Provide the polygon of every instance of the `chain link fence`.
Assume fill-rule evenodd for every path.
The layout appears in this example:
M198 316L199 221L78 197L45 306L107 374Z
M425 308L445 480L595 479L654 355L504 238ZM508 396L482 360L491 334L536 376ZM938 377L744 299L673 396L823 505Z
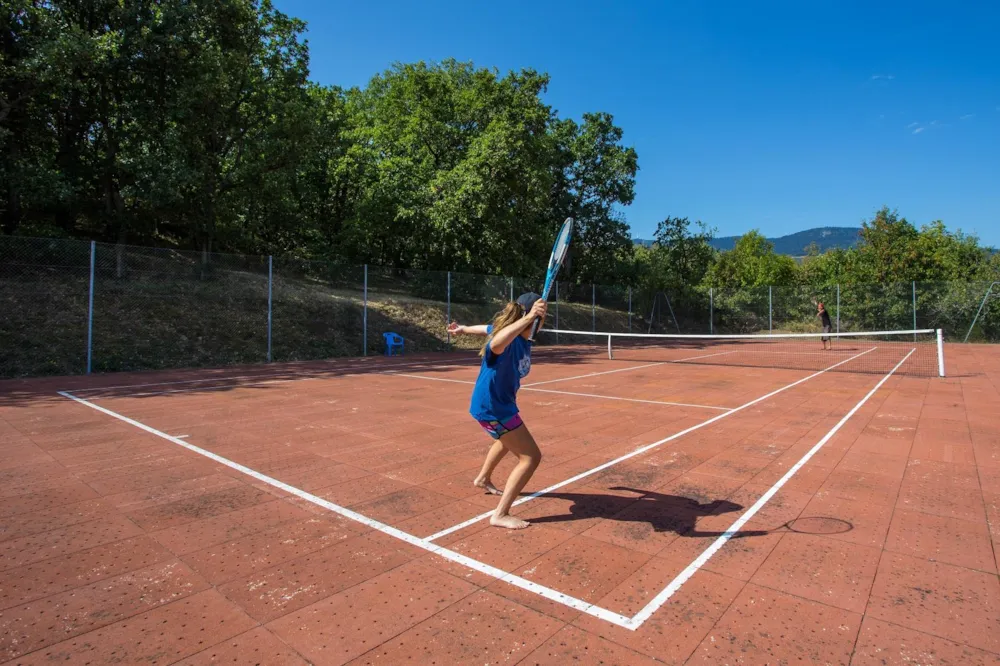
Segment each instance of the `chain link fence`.
M67 240L0 237L0 378L310 360L384 353L383 333L394 332L404 337L406 353L477 349L482 340L464 336L453 338L447 333L447 322L486 323L509 301L525 291L541 292L542 280L448 272L423 271L281 258L203 253ZM820 331L815 304L823 301L837 331L862 331L942 328L949 342L1000 342L1000 284L987 282L923 282L890 284L763 287L752 289L712 289L697 287L649 292L621 286L563 283L552 286L547 327L580 331L650 333L751 333Z

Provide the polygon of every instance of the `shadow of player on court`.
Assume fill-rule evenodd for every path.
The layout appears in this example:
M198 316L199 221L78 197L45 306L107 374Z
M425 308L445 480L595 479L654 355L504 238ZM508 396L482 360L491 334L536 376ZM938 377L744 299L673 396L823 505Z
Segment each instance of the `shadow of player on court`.
M610 490L630 492L635 495L620 495L589 493L546 493L545 497L572 502L567 513L562 512L527 518L531 524L557 523L596 518L600 518L620 522L648 523L656 532L673 532L684 537L717 537L726 533L721 531L700 531L697 526L699 518L735 512L745 508L741 505L727 500L703 502L686 497L671 495L621 486L614 486ZM746 530L729 535L733 538L767 535L769 530Z

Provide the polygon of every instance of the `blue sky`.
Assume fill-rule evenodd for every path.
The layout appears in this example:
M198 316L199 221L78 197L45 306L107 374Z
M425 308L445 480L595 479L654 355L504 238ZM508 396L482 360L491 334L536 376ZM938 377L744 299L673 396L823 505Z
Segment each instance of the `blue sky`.
M940 218L951 228L978 234L985 244L1000 246L1000 3L988 2L687 2L452 2L420 3L389 0L378 3L274 0L280 10L308 21L312 79L325 84L360 86L395 62L437 61L450 57L501 70L532 68L552 75L546 101L564 117L578 118L586 111L610 112L640 156L636 200L624 213L634 236L650 238L658 221L669 215L699 219L716 228L718 235L737 235L756 228L773 237L817 226L855 226L886 204L918 225Z

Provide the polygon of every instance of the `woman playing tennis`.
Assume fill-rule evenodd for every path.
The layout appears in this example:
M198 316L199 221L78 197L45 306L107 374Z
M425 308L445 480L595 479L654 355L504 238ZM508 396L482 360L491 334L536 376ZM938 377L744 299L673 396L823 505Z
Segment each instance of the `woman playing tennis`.
M548 305L537 294L527 293L507 305L489 325L463 326L454 321L447 330L453 334L485 335L488 339L480 351L482 360L478 377L471 398L470 413L494 440L474 485L502 497L490 520L491 525L512 529L528 528L528 523L509 514L511 507L541 461L541 452L520 416L515 397L522 379L530 372L531 343L530 338L532 325L536 318L543 321ZM518 462L509 477L502 493L490 481L493 470L508 451L517 456Z

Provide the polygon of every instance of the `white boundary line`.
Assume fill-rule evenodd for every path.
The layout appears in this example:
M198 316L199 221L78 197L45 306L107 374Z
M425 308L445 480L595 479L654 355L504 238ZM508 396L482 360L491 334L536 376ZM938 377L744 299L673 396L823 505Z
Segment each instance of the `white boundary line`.
M204 392L237 389L244 387L257 387L266 385L307 381L316 379L316 377L303 376L294 378L265 380L253 382L247 382L183 388L158 391L145 391L129 393L88 396L88 399L93 400L126 399L194 392ZM95 392L98 389L87 389Z
M532 391L545 393L621 401L672 406L676 406L725 411L732 408L665 401L660 401L594 394L565 391L534 388L529 385L521 388L522 391ZM474 385L474 381L432 377L402 373L390 373L395 376L422 380Z
M611 370L591 373L582 375L561 378L525 384L524 387L541 385L584 378L610 374L633 371L641 369L661 366L667 362L656 362L637 366L633 366Z
M876 392L917 349L912 350L886 375L815 445L794 465L715 541L629 621L636 629L648 619L731 538L766 504L791 477L809 461Z
M678 363L715 356L736 353L733 351L722 352L685 358L659 362L599 372L592 373L525 384L524 388L571 380L603 375L637 370L652 367L656 367L672 363Z
M192 392L206 392L211 391L237 389L245 387L254 387L274 384L300 382L324 379L354 377L370 374L403 375L394 371L374 371L372 372L354 372L325 376L305 376L282 379L274 379L255 382L246 382L178 389L172 389L160 391L151 391L131 393L90 396L90 400L122 399L144 397ZM465 365L432 365L431 368L437 369L460 368L473 367ZM417 367L428 367L426 366L413 366Z
M529 391L594 398L650 404L687 407L725 411L733 408L695 404L640 399L574 392L534 388L530 386L526 386L521 390Z
M385 372L390 371L394 368L412 368L427 367L438 368L461 367L478 367L479 363L446 363L415 361L416 362L394 364L377 362L368 364L372 367L359 368L355 366L364 366L360 363L354 363L352 367L339 367L325 370L267 373L248 375L225 376L173 381L140 383L136 384L105 386L67 390L75 393L107 391L123 389L230 381L246 379L268 381L272 380L291 381L302 379L336 377L348 375L356 375L360 369L367 371L363 374ZM336 370L345 371L339 374ZM247 384L233 384L237 386Z
M665 438L639 448L629 453L589 470L582 472L571 478L555 484L514 501L513 506L520 505L608 468L612 466L653 449L709 425L811 379L873 351L878 347L873 348L837 363L825 369L812 374L786 385L767 394ZM478 522L492 515L492 510L474 517L427 537L427 541L433 541Z
M625 616L562 593L430 542L425 538L420 538L336 504L256 471L252 469L160 431L135 420L92 403L65 391L58 391L62 396L150 433L251 477L344 517L362 524L424 550L466 567L566 606L622 627L630 628L631 619Z
M431 377L404 373L384 373L392 376L441 382L450 383L455 383L467 385L474 385L475 381L435 377Z

